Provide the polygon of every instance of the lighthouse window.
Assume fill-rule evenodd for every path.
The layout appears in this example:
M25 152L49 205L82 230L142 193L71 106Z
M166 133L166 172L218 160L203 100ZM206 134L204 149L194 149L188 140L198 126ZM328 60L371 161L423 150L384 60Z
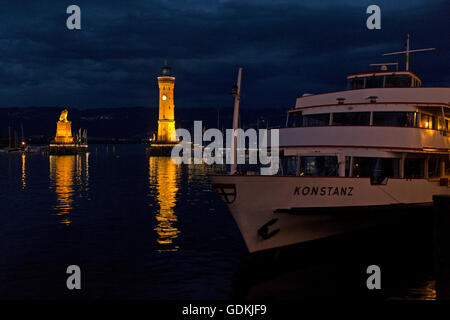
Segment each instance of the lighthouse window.
M373 126L401 126L414 127L416 122L417 114L414 112L373 112Z
M344 125L369 125L370 123L370 112L353 112L349 113L333 113L333 125L341 126Z
M304 156L300 158L300 173L299 171L300 176L338 176L338 166L337 157L333 156Z
M329 125L330 113L325 113L327 114L320 114L304 115L303 118L303 126L306 127L324 126L328 126Z

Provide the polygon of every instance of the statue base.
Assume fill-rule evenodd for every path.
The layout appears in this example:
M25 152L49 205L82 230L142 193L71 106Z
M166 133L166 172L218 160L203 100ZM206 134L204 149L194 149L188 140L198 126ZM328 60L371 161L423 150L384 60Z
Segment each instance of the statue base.
M88 145L86 144L77 144L55 143L51 143L49 146L49 154L52 155L72 155L83 154L87 152L88 150Z
M57 123L57 129L56 136L54 141L57 143L64 143L68 144L73 143L74 138L73 140L71 129L71 122L69 121L65 122L59 121Z

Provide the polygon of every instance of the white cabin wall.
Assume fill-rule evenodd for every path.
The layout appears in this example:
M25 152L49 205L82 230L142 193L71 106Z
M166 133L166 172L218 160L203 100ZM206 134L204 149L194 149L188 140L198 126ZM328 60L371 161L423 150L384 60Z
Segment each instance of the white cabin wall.
M340 91L322 94L311 95L297 98L296 103L296 108L310 107L322 105L337 104L337 98L345 98L345 104L352 103L366 103L369 96L378 96L377 103L389 102L410 103L438 103L446 105L450 102L450 87L417 87L415 88L379 88L357 89Z

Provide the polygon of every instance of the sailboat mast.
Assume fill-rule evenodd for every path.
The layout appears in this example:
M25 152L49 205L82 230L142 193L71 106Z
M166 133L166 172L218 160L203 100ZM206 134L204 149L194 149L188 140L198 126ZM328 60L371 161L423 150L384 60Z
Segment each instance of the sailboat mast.
M21 123L21 139L22 137L21 141L24 142L25 141L24 137L23 122L22 120Z

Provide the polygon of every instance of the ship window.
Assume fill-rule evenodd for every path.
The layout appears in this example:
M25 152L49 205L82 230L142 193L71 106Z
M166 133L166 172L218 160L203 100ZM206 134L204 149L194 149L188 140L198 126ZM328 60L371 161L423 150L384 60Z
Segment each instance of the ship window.
M404 174L405 178L424 178L425 159L413 158L407 158L405 159L405 163Z
M293 113L289 113L288 116L288 120L287 127L302 127L303 125L303 117L301 112L295 112Z
M370 112L353 112L349 113L333 113L333 125L369 125L370 123Z
M345 159L345 175L346 177L350 176L350 170L351 158L350 156L346 156Z
M384 76L371 76L366 78L366 83L365 88L383 88Z
M281 158L281 165L282 175L297 175L298 163L298 157L296 156L286 156Z
M430 158L428 161L428 177L431 178L435 178L440 177L440 173L441 173L440 169L441 159L437 158Z
M329 122L330 114L328 113L324 114L320 114L304 115L303 118L303 126L306 127L325 126L329 126Z
M373 112L373 126L401 126L414 127L417 116L415 112Z
M392 75L387 75L385 81L385 87L411 87L411 78L409 75L405 75L396 74Z
M382 181L386 178L398 178L399 176L400 159L394 158L381 158L359 157L353 157L353 168L352 172L354 177L371 177L377 183Z
M437 124L436 117L435 117L431 115L422 113L421 116L421 120L420 127L422 128L433 129L437 129Z
M437 122L438 130L444 130L448 131L448 121L446 118L444 121L444 128L442 125L442 117L439 117Z
M364 78L362 77L359 78L357 77L353 78L348 80L348 89L360 89L364 88L365 84Z
M338 164L336 156L305 156L300 158L300 173L298 173L302 176L338 176Z
M445 161L444 166L445 164L445 174L446 176L450 176L450 159L448 158L446 158Z
M442 125L442 117L437 117L437 126L438 130L444 130L443 126Z

